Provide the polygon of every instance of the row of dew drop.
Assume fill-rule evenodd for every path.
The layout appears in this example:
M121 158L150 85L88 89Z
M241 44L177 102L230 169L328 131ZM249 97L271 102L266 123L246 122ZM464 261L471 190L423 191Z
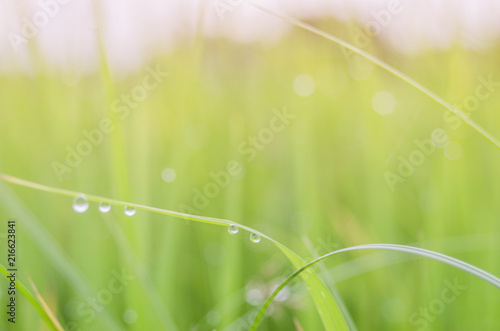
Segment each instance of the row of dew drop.
M73 210L78 213L82 213L88 210L89 206L89 203L85 196L81 195L79 195L74 199L73 204ZM98 208L101 213L108 213L111 209L111 204L110 204L106 202L100 202ZM136 209L132 207L126 206L125 205L124 211L125 215L129 216L133 216L136 212Z
M230 224L228 228L228 232L232 235L237 234L239 230L238 226L235 224ZM260 242L261 238L261 237L259 234L255 233L251 233L250 236L250 240L255 243L256 243Z
M89 202L86 197L82 195L78 195L73 201L73 210L80 214L86 212L89 207ZM106 202L102 202L100 203L99 204L99 211L104 214L109 212L111 209L111 204L110 204ZM134 216L135 212L135 208L133 207L125 206L125 215L130 216Z
M74 199L73 204L73 210L78 213L83 213L87 211L89 207L89 203L85 196L79 195ZM98 208L101 213L108 213L111 209L111 204L106 202L100 202ZM239 230L238 226L235 224L230 224L228 227L228 232L232 235L237 234ZM136 213L136 209L132 207L125 206L124 211L125 215L132 216ZM260 234L254 233L250 233L250 240L255 243L260 242L261 238Z

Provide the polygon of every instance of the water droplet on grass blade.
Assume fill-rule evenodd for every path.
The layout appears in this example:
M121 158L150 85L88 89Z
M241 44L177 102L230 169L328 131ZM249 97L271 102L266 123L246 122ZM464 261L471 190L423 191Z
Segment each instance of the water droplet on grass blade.
M75 198L73 202L73 208L75 212L80 213L86 212L89 206L89 205L88 201L84 195L80 195L76 197Z
M228 231L230 234L234 234L238 233L239 229L237 225L235 224L231 224L230 226L229 224Z
M100 202L99 206L98 208L101 213L108 213L111 209L111 205L109 203L105 202Z
M259 234L255 233L251 233L250 238L251 241L255 243L256 243L260 242L261 238Z
M132 207L126 206L125 207L125 211L124 209L125 215L129 216L133 216L136 212L136 209Z

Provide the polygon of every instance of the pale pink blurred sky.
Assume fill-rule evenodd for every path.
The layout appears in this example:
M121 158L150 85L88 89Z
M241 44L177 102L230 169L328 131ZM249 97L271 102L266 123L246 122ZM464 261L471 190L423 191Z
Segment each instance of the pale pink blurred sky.
M158 51L167 51L175 47L177 39L195 34L200 16L204 13L202 31L206 37L224 36L238 42L274 42L294 27L250 6L243 0L105 0L98 1L75 0L1 0L0 5L0 71L29 68L28 48L37 45L45 56L55 65L74 68L80 71L96 68L97 58L96 34L101 32L105 37L105 46L110 63L115 71L133 71L140 67ZM387 10L393 2L400 3L401 12L391 16L391 23L381 29L380 37L404 53L418 52L422 46L446 48L458 41L467 47L484 48L500 37L500 0L350 0L261 0L256 2L299 19L318 17L333 17L346 21L354 19L363 24L375 21L373 11ZM92 2L100 10L102 19L96 20ZM42 26L35 31L22 30L31 24ZM221 17L216 10L216 5L227 10Z

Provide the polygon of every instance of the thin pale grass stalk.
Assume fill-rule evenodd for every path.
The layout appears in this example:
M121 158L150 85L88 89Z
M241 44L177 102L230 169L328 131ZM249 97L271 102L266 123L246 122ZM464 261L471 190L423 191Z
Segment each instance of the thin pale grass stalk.
M344 281L371 271L395 265L409 262L418 258L418 256L410 255L399 255L390 259L384 258L385 251L376 251L375 252L344 262L321 273L322 276L335 275L336 282ZM437 244L441 247L445 247L445 253L450 254L479 252L493 249L500 249L500 243L494 243L493 247L490 243L500 236L500 233L492 233L490 234L466 235L432 240L408 244L411 246L424 246L429 247Z
M438 95L427 88L423 85L407 75L369 53L339 38L313 26L283 14L279 14L253 2L249 2L248 4L273 16L281 19L301 28L316 34L336 43L369 60L417 89L444 107L449 111L458 116L480 134L500 149L500 141L486 130L478 124Z
M296 271L277 287L263 305L256 317L249 331L252 331L256 329L264 315L267 308L275 297L277 296L282 289L301 273L321 261L334 255L344 252L358 250L365 250L372 249L398 251L421 256L430 258L449 265L467 272L499 288L500 288L500 279L493 275L479 268L460 260L440 253L416 247L402 245L386 244L370 244L350 247L338 250L324 255L308 263Z
M31 277L28 276L28 280L33 290L33 291L41 306L44 311L58 331L62 331L64 330L62 326L57 319L53 313L50 308L41 295L38 290L31 278Z

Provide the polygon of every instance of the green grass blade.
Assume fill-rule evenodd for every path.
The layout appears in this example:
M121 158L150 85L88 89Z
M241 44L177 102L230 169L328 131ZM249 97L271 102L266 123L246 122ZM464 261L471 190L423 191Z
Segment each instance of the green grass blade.
M23 284L16 279L15 281L17 290L23 295L34 308L42 318L52 330L58 331L63 330L55 324L47 313L40 304L35 298L27 289ZM0 264L0 272L6 276L10 274L2 264Z
M35 296L46 315L48 316L52 323L58 331L63 331L63 328L60 322L59 322L54 314L39 292L37 288L32 279L28 276L28 280L35 294Z
M142 205L120 201L94 195L86 195L85 196L89 201L100 202L106 202L114 205L134 207L139 210L143 210L187 220L221 226L227 226L230 224L235 224L240 228L250 232L256 233L270 241L280 249L296 268L300 268L306 265L304 260L289 248L266 235L256 230L238 223L222 219L194 215ZM348 330L348 327L337 304L328 289L313 271L308 271L308 276L306 282L310 291L326 330ZM57 194L75 198L83 193L63 189L55 188L28 181L4 174L0 174L0 179L18 185Z
M327 274L334 275L337 282L343 281L381 268L409 262L418 258L418 256L412 255L401 255L389 258L391 259L384 258L384 251L375 251L375 252L349 260L327 270L321 272L321 276ZM500 243L492 247L488 243L499 237L500 233L492 233L490 234L485 234L458 236L432 240L410 244L410 246L423 246L439 244L439 246L445 248L446 254L459 253L469 253L473 252L477 253L492 249L500 249Z
M293 273L278 287L274 291L264 304L255 319L250 330L255 330L258 326L267 308L272 301L284 287L300 274L319 262L327 258L340 253L349 251L374 249L398 251L421 256L430 258L465 271L499 288L500 288L500 279L493 275L483 270L472 265L452 257L432 251L420 248L409 246L389 244L370 244L350 247L338 250L324 255L308 263Z
M307 277L305 277L305 281L308 287L324 326L326 330L349 330L349 327L337 303L334 299L332 294L328 290L319 277L311 270L307 270ZM284 246L280 245L280 249L297 268L302 268L307 265L301 258Z
M466 115L453 106L448 102L412 78L386 63L378 58L363 50L347 42L342 39L328 33L310 25L288 16L277 13L257 4L250 2L249 5L268 13L276 17L286 21L296 26L316 34L336 43L371 61L372 62L382 68L419 90L454 114L458 116L480 134L500 149L500 141L486 130Z
M336 283L329 275L328 271L324 265L320 264L318 273L319 273L323 282L327 285L330 290L332 294L332 298L335 302L343 316L349 330L353 331L357 331L358 329L340 293L337 288ZM317 253L314 251L314 247L312 247L312 243L307 236L304 236L305 239L303 239L313 259L317 257Z

